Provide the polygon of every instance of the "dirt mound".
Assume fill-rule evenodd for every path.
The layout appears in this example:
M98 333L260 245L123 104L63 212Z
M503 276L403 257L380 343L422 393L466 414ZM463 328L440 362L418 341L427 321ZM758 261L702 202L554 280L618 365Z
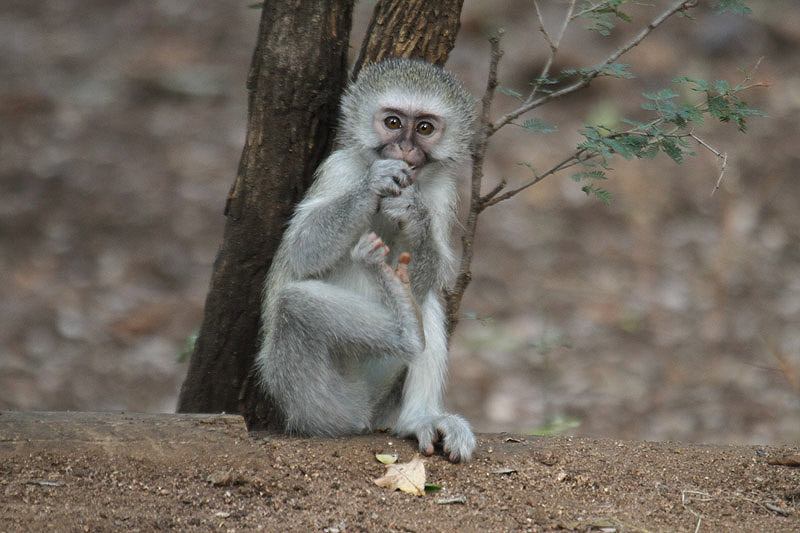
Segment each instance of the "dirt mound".
M337 439L297 439L276 435L248 434L240 416L3 412L0 416L0 531L151 531L155 530L376 531L775 531L800 530L800 470L775 461L797 455L800 450L781 447L711 446L556 437L539 437L481 434L475 460L467 465L453 465L438 455L426 460L427 481L442 488L439 492L419 497L378 487L373 483L386 468L375 460L375 453L394 452L405 462L416 454L414 443L383 434Z

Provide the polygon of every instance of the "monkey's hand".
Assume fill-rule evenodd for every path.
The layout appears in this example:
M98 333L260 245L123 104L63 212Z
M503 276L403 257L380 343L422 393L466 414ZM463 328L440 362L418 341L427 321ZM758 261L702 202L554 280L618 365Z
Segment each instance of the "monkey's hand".
M429 218L427 211L419 198L419 192L416 186L412 185L402 189L401 193L396 196L381 198L379 210L386 215L386 217L399 223L401 230L405 231L409 236L415 239L423 237L420 233L426 226Z
M389 249L377 235L373 232L368 232L363 235L351 252L351 257L355 262L359 262L365 265L378 266L385 266L391 270L385 263L385 257L389 254Z
M377 159L371 165L368 173L369 187L380 198L399 196L403 190L409 186L412 182L414 172L411 166L403 160L395 159Z
M426 416L414 431L418 442L420 452L426 455L432 455L434 451L434 444L441 441L443 450L451 462L465 462L469 461L476 446L476 441L472 431L467 421L458 415L445 413L440 415Z

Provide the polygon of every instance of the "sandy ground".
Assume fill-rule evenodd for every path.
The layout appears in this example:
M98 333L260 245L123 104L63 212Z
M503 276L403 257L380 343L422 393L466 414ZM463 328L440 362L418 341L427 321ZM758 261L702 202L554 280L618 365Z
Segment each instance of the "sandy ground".
M415 444L380 434L342 439L292 439L276 435L249 436L240 417L108 415L87 414L21 415L0 412L0 531L327 531L480 531L725 532L795 532L800 528L798 468L769 463L789 457L799 462L798 448L694 445L569 437L534 437L504 434L480 435L477 455L470 464L451 464L439 455L425 460L426 481L442 489L420 497L376 486L374 480L385 473L375 454L397 453L402 463L414 458Z

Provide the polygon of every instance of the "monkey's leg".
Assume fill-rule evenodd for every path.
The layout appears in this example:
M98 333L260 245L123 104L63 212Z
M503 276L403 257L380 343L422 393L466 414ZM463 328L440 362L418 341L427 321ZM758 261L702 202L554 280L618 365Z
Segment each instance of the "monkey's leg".
M420 319L401 266L397 274L383 260L388 250L374 234L366 234L353 251L353 259L359 261L380 288L382 302L377 302L345 288L318 280L295 282L285 285L276 296L276 314L259 358L263 376L270 392L285 413L288 431L301 434L332 435L363 432L370 429L375 400L385 396L394 384L392 380L407 363L422 352L424 343Z
M277 295L277 309L274 322L258 358L262 375L269 391L284 413L288 432L306 435L334 436L370 431L372 410L368 385L358 371L368 359L383 353L398 350L396 318L383 307L352 292L324 282L314 280L287 284Z
M411 258L410 254L402 253L398 258L398 267L394 271L384 260L390 250L374 232L366 232L352 250L351 256L354 262L361 263L373 277L374 281L380 288L380 294L383 305L397 318L397 327L403 338L398 343L402 353L407 353L413 356L423 351L425 344L425 338L422 318L420 309L412 293L407 268Z
M422 306L423 323L425 324L426 346L424 352L410 363L406 376L399 416L393 432L404 437L415 437L418 441L420 452L430 456L434 451L434 444L440 440L444 451L453 462L470 460L476 445L473 433L467 421L458 415L446 413L443 408L442 397L447 370L447 339L444 324L444 311L439 300L434 294L430 294Z

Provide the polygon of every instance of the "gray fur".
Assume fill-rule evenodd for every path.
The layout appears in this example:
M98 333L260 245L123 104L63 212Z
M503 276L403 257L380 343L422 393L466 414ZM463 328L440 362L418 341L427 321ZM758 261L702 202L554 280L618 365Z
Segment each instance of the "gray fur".
M443 411L442 398L447 366L447 342L440 294L452 274L455 259L448 243L457 201L453 173L469 154L470 127L474 118L472 97L448 73L423 61L389 60L366 68L343 99L341 128L336 149L318 169L316 179L295 212L266 279L262 318L263 344L255 362L264 386L284 413L289 433L331 436L366 432L389 426L399 436L418 438L420 450L429 454L439 436L451 460L469 460L476 444L467 421ZM427 164L413 171L405 161L379 158L372 121L374 112L387 105L442 115L446 128ZM401 252L411 253L407 285L394 273Z

